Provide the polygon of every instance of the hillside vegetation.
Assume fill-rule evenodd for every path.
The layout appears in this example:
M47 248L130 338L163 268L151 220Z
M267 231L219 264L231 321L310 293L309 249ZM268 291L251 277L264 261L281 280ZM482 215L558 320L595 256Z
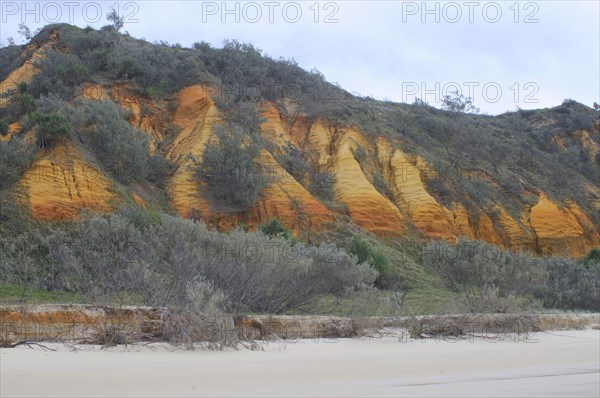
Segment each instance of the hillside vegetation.
M454 108L440 110L425 103L401 104L354 96L328 81L318 70L304 71L294 60L272 59L255 46L230 40L217 49L202 41L187 49L177 44L146 42L118 32L110 25L99 30L54 24L43 28L26 46L0 48L0 282L12 292L55 292L93 300L183 306L198 300L230 312L349 311L359 297L389 304L395 300L420 306L427 300L435 311L457 296L453 310L506 312L527 307L599 309L598 248L600 244L600 112L570 99L551 109L513 111L497 116L465 113ZM255 250L271 258L249 259L245 250Z

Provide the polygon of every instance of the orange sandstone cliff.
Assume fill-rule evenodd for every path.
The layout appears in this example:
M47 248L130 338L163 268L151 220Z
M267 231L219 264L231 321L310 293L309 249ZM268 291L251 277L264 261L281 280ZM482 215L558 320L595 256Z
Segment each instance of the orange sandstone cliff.
M579 257L600 244L600 229L576 201L555 202L544 191L537 192L537 203L522 208L520 217L509 214L503 203L480 209L468 208L461 203L442 204L428 189L425 176L435 172L422 157L407 150L402 143L353 126L334 123L321 118L310 118L300 112L291 116L278 104L266 101L257 105L261 117L260 136L266 144L255 161L269 171L266 185L254 206L240 213L226 214L213 211L203 193L203 186L193 177L197 162L201 162L207 143L215 139L214 126L222 122L223 117L208 88L198 85L186 87L167 100L152 100L124 83L85 84L79 96L88 100L111 100L130 112L129 123L148 134L151 154L163 156L176 166L163 191L169 204L181 217L197 217L224 231L243 224L253 228L271 218L278 218L296 234L306 231L321 232L335 225L337 216L347 216L359 227L382 238L395 239L405 235L409 222L426 239L443 239L452 243L462 236L486 241L499 246L547 255L562 254ZM117 208L127 194L140 206L150 206L148 197L141 198L132 187L121 187L99 168L76 143L65 143L39 153L19 182L35 218L46 220L76 219L81 210L109 212ZM308 181L297 181L278 160L290 145L308 156L313 167L332 175L335 206L312 193ZM53 45L51 41L34 50L30 59L9 74L0 86L0 107L7 106L10 96L20 82L29 82L38 71L34 61L43 56L44 49ZM577 131L572 134L591 158L600 152L597 139L589 131ZM389 194L382 193L373 181L375 173L379 173L389 187ZM549 144L559 151L565 151L565 141L555 134ZM4 143L21 130L19 123L12 123L6 136L0 138ZM600 212L600 189L592 183L586 190L597 193L595 207ZM356 154L360 147L371 160L362 164Z

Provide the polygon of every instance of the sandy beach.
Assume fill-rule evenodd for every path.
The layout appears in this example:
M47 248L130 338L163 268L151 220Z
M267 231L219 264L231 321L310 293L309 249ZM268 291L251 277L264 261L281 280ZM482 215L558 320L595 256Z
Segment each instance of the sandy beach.
M56 352L25 348L1 349L1 397L26 396L83 397L100 396L431 396L504 396L524 397L545 396L575 396L596 397L600 395L600 330L588 330L533 334L530 342L517 341L510 335L499 341L478 338L455 341L411 340L400 341L397 336L364 339L304 340L263 344L262 352L245 349L216 352L175 350L160 345L153 348L134 346L105 349L89 346L73 351L71 347L52 345Z

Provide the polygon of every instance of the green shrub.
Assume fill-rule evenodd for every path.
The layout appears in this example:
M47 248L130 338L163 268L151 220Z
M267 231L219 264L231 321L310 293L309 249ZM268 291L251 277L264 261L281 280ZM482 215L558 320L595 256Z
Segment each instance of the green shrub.
M135 181L145 181L147 174L147 168L149 157L149 150L147 138L144 132L134 128L128 122L129 113L110 101L87 101L79 100L77 104L76 113L73 117L78 130L85 133L85 139L97 157L104 166L119 182L128 183ZM155 167L158 162L152 159L150 166Z
M22 51L22 46L12 45L11 46L7 46L0 49L0 81L4 81L5 78L15 69L21 65L24 61L28 59L31 54L31 51Z
M302 152L292 144L288 144L284 149L282 154L276 154L275 157L278 162L295 180L302 184L304 184L310 172L310 168L303 156Z
M112 29L101 32L102 37L111 37L111 47L109 52L101 52L102 46L90 53L100 60L98 64L101 70L109 74L114 79L126 79L138 84L143 93L157 97L163 97L174 93L185 87L195 84L217 84L216 79L206 73L206 69L202 60L202 55L200 51L194 51L178 49L156 44L152 45L142 40L138 40L118 34Z
M264 223L259 226L259 230L264 234L271 237L282 237L289 240L291 237L291 232L283 225L279 219L273 218Z
M243 211L255 205L258 195L266 185L266 179L261 173L259 168L253 160L259 155L259 147L256 138L244 133L237 126L227 125L225 126L216 126L214 131L219 141L209 142L205 149L203 163L197 162L197 168L195 174L196 179L206 185L200 187L201 193L207 195L211 206L215 211L234 212Z
M47 50L44 57L39 59L35 65L42 71L35 75L28 86L28 90L32 92L36 98L42 95L55 94L66 100L73 100L76 88L83 84L94 80L90 70L87 66L83 64L76 54L69 54L54 50Z
M20 82L18 85L18 90L20 94L25 94L27 91L27 82Z
M369 262L372 267L380 273L384 273L387 269L388 265L388 261L385 255L381 252L372 250L372 253L371 258Z
M1 119L0 120L0 136L4 136L3 137L7 135L9 130L9 126L8 123Z
M129 222L133 224L136 228L141 229L151 228L152 226L161 224L160 214L154 211L140 206L131 202L121 207L117 210L116 214L123 217Z
M31 95L27 94L21 94L19 97L19 104L21 108L22 112L29 113L34 111L35 109L35 101L33 97Z
M374 187L375 187L377 191L385 196L389 199L393 201L394 200L394 196L389 186L389 185L383 176L381 172L377 171L374 175L373 180Z
M549 308L570 309L576 309L596 311L600 311L600 261L596 260L594 251L593 257L590 261L587 257L584 261L578 261L569 259L553 258L547 258L542 261L549 275L545 286L537 292L537 296L541 298L545 306Z
M5 236L0 235L0 284L19 286L23 290L30 289L44 285L44 280L51 276L51 270L48 269L47 254L47 248L44 240L46 231L41 228L30 228L13 231L18 233L13 235ZM24 226L28 225L24 223L20 225L12 225L12 227L19 226ZM15 222L15 217L11 215L11 221Z
M328 201L332 201L335 196L333 185L334 180L332 175L327 171L322 171L315 173L311 173L311 179L309 188L311 193L324 200Z
M35 146L18 137L13 136L8 142L0 142L0 190L10 187L19 180L23 173L30 167L35 155Z
M6 187L0 184L0 239L4 237L8 238L17 236L28 232L36 225L31 218L31 211L28 205L20 200L18 192L12 192L8 190L2 190ZM2 257L2 251L0 248L0 257Z
M359 238L354 238L349 245L348 249L349 253L357 256L359 264L360 263L368 262L371 257L371 249L369 244L365 241Z
M38 113L33 115L32 119L37 125L36 133L38 146L41 148L48 148L65 141L71 137L71 126L68 120L63 116L57 113L43 114Z
M245 133L252 134L258 132L263 121L263 118L259 115L256 103L253 102L243 101L234 102L230 100L228 101L220 97L217 97L217 105L223 112L223 117L228 123L238 125Z
M355 150L353 150L353 154L355 158L358 162L362 164L367 158L367 153L365 149L362 145L358 144Z
M490 244L477 241L469 241L462 239L452 246L442 241L434 241L424 248L422 254L422 259L426 268L439 274L447 287L459 294L467 310L471 312L502 312L511 307L511 303L516 295L523 295L532 294L543 286L547 275L545 271L533 257L520 253L515 253L504 251Z
M169 177L174 173L176 169L176 165L172 162L162 157L162 156L155 155L149 157L146 163L147 173L147 180L152 183L164 188L165 187Z
M368 263L373 268L379 272L382 273L386 271L388 264L387 259L383 253L376 250L368 243L360 238L356 237L349 243L348 252L353 255L357 256L359 263Z
M593 248L583 260L583 264L588 265L595 264L600 265L600 249L598 248Z

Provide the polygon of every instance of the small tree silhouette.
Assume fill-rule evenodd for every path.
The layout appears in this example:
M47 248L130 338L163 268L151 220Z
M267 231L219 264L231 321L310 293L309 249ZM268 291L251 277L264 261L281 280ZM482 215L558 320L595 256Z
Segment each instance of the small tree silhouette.
M107 15L107 20L112 23L113 26L116 31L118 31L123 28L124 24L124 17L118 15L117 11L113 8L111 12Z
M442 108L451 112L456 113L462 113L460 112L469 113L467 112L478 113L480 109L474 106L472 98L463 96L461 92L459 95L458 91L455 91L443 97L442 104Z

